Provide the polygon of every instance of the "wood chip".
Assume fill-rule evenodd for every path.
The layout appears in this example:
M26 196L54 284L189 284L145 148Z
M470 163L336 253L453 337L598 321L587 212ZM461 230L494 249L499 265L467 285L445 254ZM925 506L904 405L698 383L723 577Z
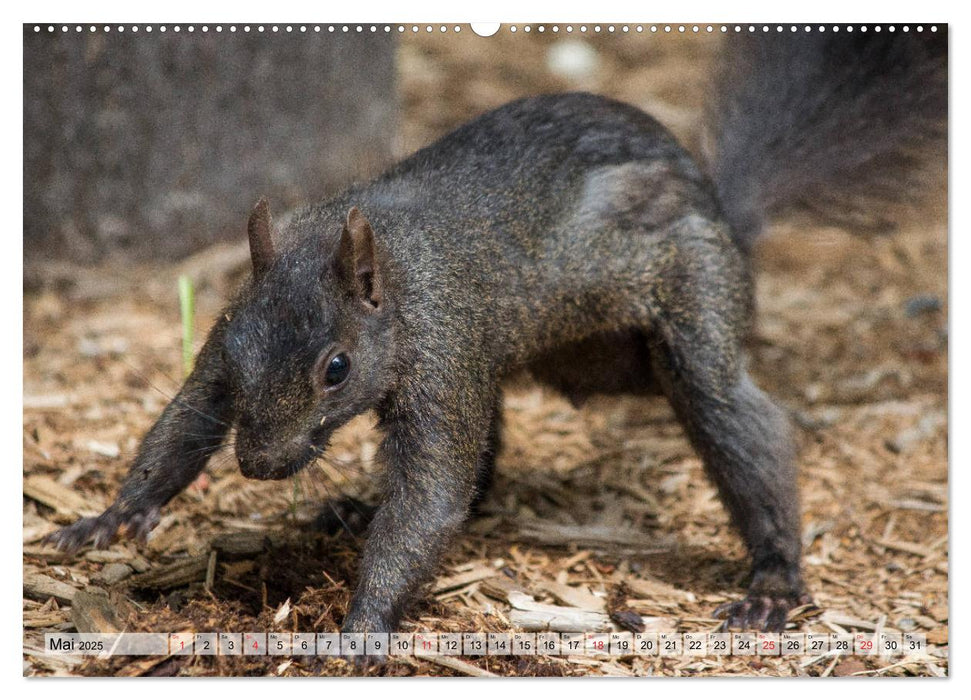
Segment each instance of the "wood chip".
M249 556L258 554L266 548L268 541L272 542L274 538L265 529L255 531L239 531L222 534L214 538L211 543L211 547L226 556Z
M102 503L90 496L84 497L74 490L63 486L47 476L34 474L25 478L23 482L23 495L28 497L54 510L57 514L66 518L75 518L96 515L103 511Z
M666 552L671 549L671 541L668 537L662 542L647 533L630 528L622 528L606 525L571 525L541 520L519 520L520 534L523 538L549 545L564 546L568 545L589 548L597 548L620 549L641 554Z
M880 546L890 549L927 558L936 552L924 546L918 544L896 540L879 539L874 542Z
M452 656L428 656L421 659L445 667L468 676L477 677L497 677L495 674Z
M126 562L133 558L131 553L127 551L105 550L100 550L92 549L84 553L84 558L89 561L99 563Z
M640 633L644 632L644 624L641 616L634 611L626 610L615 610L610 613L610 619L620 627L629 631Z
M896 509L905 510L913 510L929 512L945 512L947 509L945 505L914 499L900 499L902 500L883 501L882 504Z
M831 610L826 610L819 618L824 624L835 625L840 629L836 630L843 634L848 629L857 629L867 631L874 631L878 628L878 623L856 618ZM890 631L897 632L898 630L887 627L884 631Z
M861 659L854 657L848 657L838 662L834 667L832 671L832 675L838 677L844 677L856 675L867 670L865 663Z
M606 612L606 599L595 595L587 588L583 586L569 586L550 581L540 583L539 588L548 592L560 602L566 605L594 612Z
M194 582L203 581L208 567L209 555L205 554L199 556L191 557L177 561L171 564L155 567L131 578L131 586L140 589L150 589L165 590L187 585Z
M500 601L508 602L510 593L523 592L525 587L504 576L498 576L482 580L479 586L479 590L486 595Z
M45 560L48 564L58 564L73 561L75 556L49 545L25 545L23 548L23 555Z
M614 626L606 614L589 612L577 608L559 607L555 611L514 609L509 614L509 621L514 627L527 631L584 632L604 632L612 630Z
M470 570L449 576L438 578L432 589L432 593L436 594L460 588L477 581L496 576L497 572L492 566L480 565Z
M118 677L139 677L144 675L171 658L168 654L163 656L151 657L140 659L126 666L115 674Z
M26 410L48 410L64 408L72 404L75 398L65 394L48 394L46 395L24 395L23 400L23 408Z
M25 596L32 599L44 601L52 597L63 603L71 603L79 590L75 587L46 575L37 573L24 574L23 591Z
M25 645L23 650L25 655L33 662L37 665L50 670L57 674L66 674L85 661L85 657L78 655L59 654L55 656L48 654L43 647L31 646Z
M695 594L690 591L682 590L661 581L636 578L627 578L624 583L631 592L642 598L653 600L662 599L693 602L696 598Z
M614 623L607 614L573 607L551 605L537 602L532 596L515 590L508 595L509 603L515 608L509 614L510 623L515 627L528 631L587 632L620 631L621 627ZM644 617L642 620L646 629L651 631L673 629L674 621L669 618L652 618Z
M48 628L55 627L64 623L70 619L70 608L60 609L37 611L23 611L23 624L24 628Z
M208 558L206 572L204 582L205 580L205 589L211 591L215 582L216 568L218 556L217 550L213 549L210 553Z
M123 626L115 607L107 596L100 593L94 593L83 590L77 592L72 603L71 614L71 619L79 632L84 633L114 633L122 631Z
M280 606L274 615L273 620L274 624L279 624L289 616L291 609L290 598L287 598L285 602Z
M551 605L537 602L532 596L518 591L513 591L508 594L508 600L515 609L509 615L510 622L515 626L528 631L540 630L589 632L610 630L612 623L605 613L587 611L579 608Z
M101 456L112 458L117 458L120 454L120 448L116 443L110 442L102 442L93 440L89 440L85 445L90 451Z
M35 542L57 530L57 526L46 521L42 521L32 525L24 525L22 532L22 541L24 544Z
M98 574L94 576L94 580L104 583L105 585L112 586L118 583L132 575L134 571L129 565L119 562L114 562L103 567Z

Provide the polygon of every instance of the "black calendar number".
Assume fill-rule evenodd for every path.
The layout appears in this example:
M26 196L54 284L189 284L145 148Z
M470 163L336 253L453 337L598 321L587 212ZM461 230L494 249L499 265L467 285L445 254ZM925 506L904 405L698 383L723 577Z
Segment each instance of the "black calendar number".
M716 640L712 642L712 647L713 651L727 651L727 642L723 640Z
M702 649L701 640L690 640L688 644L688 650L700 651Z

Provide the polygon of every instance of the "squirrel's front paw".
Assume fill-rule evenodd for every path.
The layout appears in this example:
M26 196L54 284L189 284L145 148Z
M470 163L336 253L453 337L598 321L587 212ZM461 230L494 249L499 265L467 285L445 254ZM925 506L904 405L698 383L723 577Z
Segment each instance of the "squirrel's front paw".
M379 671L388 661L388 656L380 654L366 654L368 655L349 656L345 658L354 664L356 671L359 675L367 675L371 672Z
M151 530L158 524L160 517L159 508L153 508L145 512L121 512L110 506L105 512L98 516L83 518L71 525L61 529L44 538L43 542L52 544L59 549L72 553L76 552L90 541L96 549L104 549L112 542L119 530L123 529L126 537L143 541Z
M751 592L744 599L719 606L714 612L714 616L725 620L722 626L723 630L739 629L744 630L756 630L768 632L780 632L784 630L791 609L812 603L812 597L805 593L794 595L773 595Z
M396 627L389 616L376 613L373 608L364 604L353 605L340 631L344 633L368 633L389 632ZM354 664L358 672L362 674L367 670L376 670L387 663L388 659L387 654L373 653L367 654L349 655L344 657Z

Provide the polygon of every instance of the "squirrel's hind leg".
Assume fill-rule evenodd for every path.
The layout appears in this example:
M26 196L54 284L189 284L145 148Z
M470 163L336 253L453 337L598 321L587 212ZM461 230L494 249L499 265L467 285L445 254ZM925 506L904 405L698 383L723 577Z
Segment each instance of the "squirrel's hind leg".
M805 591L800 572L800 522L794 453L788 422L782 411L753 383L744 370L726 384L710 383L710 377L700 378L690 370L674 371L662 355L657 364L667 394L731 516L733 522L742 535L752 558L752 579L746 599L720 607L715 614L726 619L725 628L760 629L780 632L785 626L789 609L810 601Z
M492 411L491 421L485 447L480 454L476 469L476 479L475 492L470 507L470 512L473 516L478 515L480 507L487 496L493 484L497 457L501 449L502 441L502 422L503 400L501 391L497 391Z
M653 373L675 411L746 544L752 559L752 578L747 599L718 609L729 628L783 630L790 609L807 601L800 568L800 515L793 440L787 416L750 379L744 365L741 346L747 314L745 298L722 267L706 265L712 256L682 258L678 286L654 297L654 320L648 340Z

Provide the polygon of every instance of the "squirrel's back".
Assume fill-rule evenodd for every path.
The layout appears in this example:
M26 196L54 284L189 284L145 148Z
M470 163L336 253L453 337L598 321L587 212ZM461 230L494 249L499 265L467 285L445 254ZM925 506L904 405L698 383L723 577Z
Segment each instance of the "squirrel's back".
M651 275L655 258L692 243L675 238L704 230L727 275L738 277L740 290L747 285L748 270L739 262L738 249L746 252L771 217L806 207L837 221L879 225L891 220L898 204L924 191L923 173L943 161L947 131L947 30L934 34L773 33L727 37L709 111L708 163L703 169L660 123L632 105L581 92L524 98L481 115L403 161L372 182L355 187L305 217L320 220L319 228L336 229L350 205L365 211L401 272L400 281L414 307L438 304L424 315L443 318L465 310L468 324L478 323L480 299L489 299L494 312L523 315L523 324L572 295L589 294L602 280ZM681 225L694 217L709 222L709 226Z
M904 206L918 203L945 171L947 128L947 27L935 32L876 32L873 26L869 32L774 32L725 36L706 114L704 172L663 126L634 106L587 93L550 94L521 99L482 115L407 158L366 188L370 195L406 208L411 201L426 218L440 214L446 221L532 221L546 228L572 210L594 171L632 163L664 164L666 174L692 186L693 204L707 214L713 205L730 225L736 242L746 251L771 218L799 210L858 229L889 228ZM431 193L439 194L441 206L428 202Z
M368 197L376 204L402 208L419 207L425 219L438 216L444 220L505 222L532 221L547 225L564 217L579 194L590 171L636 162L664 163L681 178L700 183L706 180L698 165L665 128L647 114L633 106L601 96L580 92L534 96L511 102L474 119L406 159L354 195Z

